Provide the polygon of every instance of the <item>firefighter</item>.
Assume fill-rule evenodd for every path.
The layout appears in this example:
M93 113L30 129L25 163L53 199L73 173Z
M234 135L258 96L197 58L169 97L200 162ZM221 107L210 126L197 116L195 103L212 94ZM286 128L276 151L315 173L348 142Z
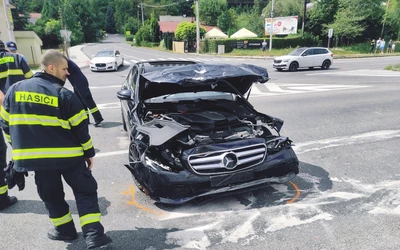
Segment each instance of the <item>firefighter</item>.
M87 113L88 117L90 112L94 119L94 126L96 127L100 126L100 123L104 120L92 96L91 92L89 88L89 84L87 79L77 64L75 64L72 60L68 59L68 70L70 74L67 77L74 89L74 92L78 97L84 107Z
M3 95L11 85L23 79L32 77L33 73L26 62L18 55L10 52L6 50L4 42L0 40L0 107L2 102L4 95ZM5 174L4 169L7 165L6 154L7 148L2 131L0 130L0 210L4 209L11 206L17 202L17 198L8 196L8 186L4 180Z
M72 189L76 200L82 230L88 249L99 247L110 243L111 239L104 233L104 229L100 221L101 216L98 204L97 189L97 183L91 172L95 153L89 133L87 116L80 102L74 93L63 87L69 73L67 61L64 55L55 50L48 50L41 56L41 64L42 72L35 74L33 78L12 85L4 98L4 102L0 114L0 121L5 133L13 147L12 151L15 171L19 172L34 171L38 194L43 201L49 213L50 220L55 225L46 235L53 240L73 240L77 238L77 233L67 202L66 204L61 176Z

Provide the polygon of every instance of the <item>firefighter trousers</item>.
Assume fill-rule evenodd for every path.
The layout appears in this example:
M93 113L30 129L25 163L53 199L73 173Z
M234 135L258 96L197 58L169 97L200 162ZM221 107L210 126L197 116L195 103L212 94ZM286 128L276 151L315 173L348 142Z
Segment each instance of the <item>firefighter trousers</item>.
M5 176L6 174L4 170L7 166L7 162L6 158L7 152L7 146L5 142L3 133L1 129L0 130L0 203L4 201L4 199L6 199L8 195L8 186L5 180Z
M49 213L50 220L52 221L57 231L64 234L71 234L76 232L73 220L69 210L69 206L65 200L65 196L61 177L63 177L66 183L72 188L75 198L83 234L85 239L94 239L104 234L104 229L100 221L100 212L98 204L97 189L97 183L92 175L90 170L88 170L84 161L80 164L63 170L55 170L35 171L35 182L37 186L37 190L40 197L43 201Z
M92 115L95 121L95 123L99 123L104 120L103 119L103 118L91 94L92 93L82 93L79 91L75 89L74 88L74 92L82 104L88 115L88 119L89 117L89 113Z

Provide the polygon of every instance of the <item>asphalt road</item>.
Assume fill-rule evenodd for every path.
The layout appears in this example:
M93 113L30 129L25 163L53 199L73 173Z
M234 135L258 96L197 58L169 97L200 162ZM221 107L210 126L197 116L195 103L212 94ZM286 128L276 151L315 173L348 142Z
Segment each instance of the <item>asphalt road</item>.
M384 71L385 66L400 61L398 57L335 60L330 70L304 70L296 72L277 72L272 69L272 61L263 59L244 59L208 56L182 55L129 46L121 42L121 38L110 36L105 43L85 47L84 52L89 55L104 47L118 48L129 62L161 58L191 58L206 62L249 63L266 67L270 73L271 80L263 85L255 85L250 100L257 110L283 119L285 123L281 133L291 138L296 145L295 150L301 162L300 173L292 182L282 185L275 185L259 190L201 203L191 203L176 207L157 204L136 189L129 172L123 165L127 160L128 134L122 130L119 102L115 94L127 74L129 66L125 66L116 72L93 73L86 67L84 71L90 81L94 97L105 119L103 127L97 128L89 127L97 153L93 174L98 182L99 203L101 208L103 225L114 241L107 249L300 249L400 249L398 228L400 223L400 165L399 146L400 142L399 91L400 73ZM10 190L11 194L19 198L19 203L0 214L0 249L85 249L83 238L72 242L54 242L46 238L46 232L52 226L44 206L37 194L32 174L29 175L25 191ZM75 223L80 225L72 191L67 186L66 195Z

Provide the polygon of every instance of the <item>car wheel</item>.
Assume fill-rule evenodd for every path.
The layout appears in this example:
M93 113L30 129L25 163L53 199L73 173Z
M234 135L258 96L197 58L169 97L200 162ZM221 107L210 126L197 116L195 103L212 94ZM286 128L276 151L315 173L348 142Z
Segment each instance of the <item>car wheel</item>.
M116 61L115 63L115 71L119 70L118 69L118 65Z
M123 114L123 110L121 109L122 123L122 124L124 131L127 131L127 127L124 115Z
M309 67L310 70L314 69L314 67Z
M280 72L284 69L279 68L276 70Z
M289 67L289 71L297 71L297 70L299 66L297 62L292 62Z
M325 60L322 65L321 68L325 70L329 69L331 65L331 64L330 60Z

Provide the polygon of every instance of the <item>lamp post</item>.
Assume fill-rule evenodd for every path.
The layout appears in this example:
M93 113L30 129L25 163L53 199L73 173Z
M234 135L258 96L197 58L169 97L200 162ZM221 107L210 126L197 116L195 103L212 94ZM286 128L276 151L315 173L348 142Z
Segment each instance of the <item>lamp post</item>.
M200 31L199 14L199 0L195 0L196 8L196 54L199 54L200 40Z
M274 8L274 0L272 0L271 11L271 21L270 36L269 47L269 51L273 50L272 49L272 42L273 26L273 18L274 14L273 16Z

